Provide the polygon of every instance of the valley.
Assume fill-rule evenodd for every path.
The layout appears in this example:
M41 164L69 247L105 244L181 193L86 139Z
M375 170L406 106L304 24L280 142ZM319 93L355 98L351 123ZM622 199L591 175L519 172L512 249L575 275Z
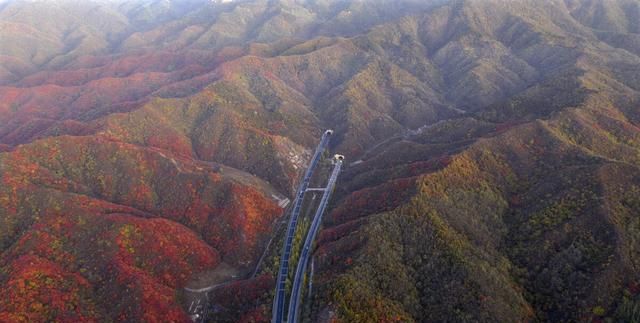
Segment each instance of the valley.
M326 128L334 130L324 156L347 155L310 253L314 263L313 294L303 296L299 314L301 322L479 322L552 321L629 322L640 319L640 71L640 2L636 0L516 0L403 0L71 1L0 0L0 288L0 322L190 321L191 290L223 284L206 292L211 322L263 322L271 320L282 246L288 235L296 260L313 215L304 215L299 229L285 235L300 181ZM330 167L322 163L319 177L328 178ZM288 291L294 279L288 276L282 279Z

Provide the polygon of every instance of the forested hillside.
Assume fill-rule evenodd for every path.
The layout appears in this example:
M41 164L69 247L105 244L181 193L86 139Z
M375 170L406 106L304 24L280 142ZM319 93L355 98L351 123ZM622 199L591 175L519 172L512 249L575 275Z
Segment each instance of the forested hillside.
M313 255L315 266L312 297L303 299L303 318L313 322L498 322L553 321L633 322L640 319L640 0L440 0L420 0L74 1L0 0L0 289L0 322L85 321L189 321L182 289L214 273L230 270L240 277L210 293L211 321L269 321L281 223L286 217L283 201L292 195L322 131L335 129L329 149L347 158ZM274 242L256 277L249 278L272 237Z

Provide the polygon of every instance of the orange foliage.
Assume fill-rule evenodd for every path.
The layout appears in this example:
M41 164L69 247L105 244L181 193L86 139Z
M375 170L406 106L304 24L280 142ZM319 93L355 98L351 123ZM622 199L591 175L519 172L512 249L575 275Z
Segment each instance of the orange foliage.
M156 281L173 288L180 286L194 273L209 268L215 267L219 262L218 252L205 244L191 231L179 224L165 219L145 219L122 215L112 215L112 220L122 224L115 239L119 248L116 258L119 264L124 268L134 267L150 275Z
M27 255L18 258L11 264L8 281L5 285L4 294L0 301L0 320L4 321L25 322L39 322L50 321L54 319L58 322L97 322L96 311L95 307L91 300L86 298L92 290L86 279L76 274L66 272L58 265L40 257Z
M207 232L211 234L209 241L224 254L227 255L232 253L240 261L254 260L255 253L261 238L267 235L271 229L271 223L282 214L283 211L274 200L268 199L258 191L247 186L232 184L231 189L233 200L222 211L221 218L221 222L214 223Z

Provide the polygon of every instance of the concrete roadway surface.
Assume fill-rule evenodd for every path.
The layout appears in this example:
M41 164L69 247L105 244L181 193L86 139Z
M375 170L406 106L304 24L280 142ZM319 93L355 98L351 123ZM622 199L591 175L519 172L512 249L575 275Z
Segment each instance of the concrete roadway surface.
M336 181L341 169L344 157L341 155L335 155L335 165L328 182L308 233L307 234L298 263L291 294L288 311L288 317L287 322L291 323L295 323L298 319L297 315L299 311L300 298L300 294L312 246L322 221L322 217L335 186Z
M305 174L297 192L287 230L281 258L279 271L277 277L275 295L273 305L273 309L272 322L279 323L283 321L286 293L286 280L288 275L289 265L289 260L296 229L298 217L301 209L302 203L312 175L329 141L329 137L333 134L333 130L326 130L323 134Z

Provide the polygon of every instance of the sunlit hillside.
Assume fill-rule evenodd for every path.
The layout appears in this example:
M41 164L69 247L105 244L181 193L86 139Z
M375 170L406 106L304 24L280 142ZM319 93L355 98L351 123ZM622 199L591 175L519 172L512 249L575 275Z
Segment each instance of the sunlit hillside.
M189 322L194 294L184 290L218 286L206 295L209 322L270 322L276 273L291 200L323 130L334 129L326 156L341 153L347 157L312 253L315 269L309 294L306 286L301 313L303 322L640 322L640 1L636 0L181 0L82 1L76 0L0 0L0 290L0 322ZM325 159L313 184L320 183L329 166ZM304 238L298 233L296 251ZM310 224L303 216L301 230Z

